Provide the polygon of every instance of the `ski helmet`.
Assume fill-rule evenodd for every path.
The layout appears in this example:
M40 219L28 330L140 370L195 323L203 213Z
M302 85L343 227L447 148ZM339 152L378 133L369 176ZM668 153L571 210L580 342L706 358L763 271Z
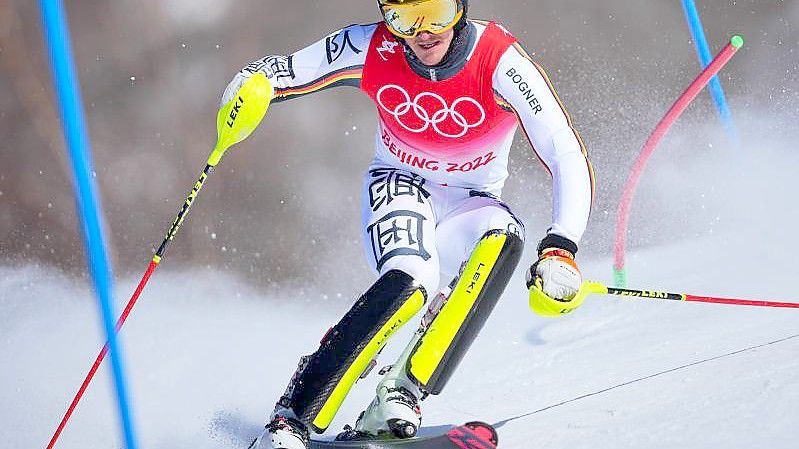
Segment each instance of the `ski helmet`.
M384 20L392 34L402 38L413 38L423 31L434 33L441 33L454 28L460 30L465 23L468 6L468 0L377 0Z

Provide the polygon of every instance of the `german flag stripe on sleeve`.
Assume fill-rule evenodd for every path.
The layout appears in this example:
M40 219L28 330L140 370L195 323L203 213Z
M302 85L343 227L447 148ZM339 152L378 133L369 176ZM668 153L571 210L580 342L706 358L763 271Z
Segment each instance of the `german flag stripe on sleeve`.
M510 113L515 113L515 111L511 104L498 92L494 89L494 99L496 104L502 109Z
M275 89L275 96L273 103L284 101L326 89L341 86L359 87L361 78L362 78L363 66L359 65L346 68L329 73L323 77L305 84L282 89L278 88Z
M556 100L563 113L566 118L568 123L580 145L582 151L585 157L591 182L592 200L592 204L594 203L596 190L595 185L595 176L593 167L588 156L587 148L580 135L575 128L571 117L565 108L550 79L543 68L531 58L521 45L518 42L513 45L520 54L531 62L545 80L552 94Z

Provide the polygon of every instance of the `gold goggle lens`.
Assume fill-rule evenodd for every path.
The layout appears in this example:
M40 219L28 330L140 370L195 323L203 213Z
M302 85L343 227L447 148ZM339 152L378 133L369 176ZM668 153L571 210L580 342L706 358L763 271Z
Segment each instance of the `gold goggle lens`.
M405 38L413 38L423 31L434 33L442 33L452 28L459 21L463 14L463 10L460 2L456 0L413 0L400 3L382 4L381 8L384 19L390 31L397 36Z

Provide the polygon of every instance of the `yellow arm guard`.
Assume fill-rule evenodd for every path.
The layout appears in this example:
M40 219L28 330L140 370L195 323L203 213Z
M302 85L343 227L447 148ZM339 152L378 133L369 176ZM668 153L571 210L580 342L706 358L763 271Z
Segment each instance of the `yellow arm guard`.
M218 140L215 148L208 158L207 165L216 166L228 148L248 137L257 127L265 115L274 94L273 88L267 77L262 73L256 73L245 82L234 97L219 110L217 117Z

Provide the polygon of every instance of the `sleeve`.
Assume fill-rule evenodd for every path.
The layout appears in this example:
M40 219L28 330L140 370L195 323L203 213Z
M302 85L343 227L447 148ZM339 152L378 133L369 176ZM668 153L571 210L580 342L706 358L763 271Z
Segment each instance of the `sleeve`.
M377 25L352 25L329 35L307 47L288 55L269 55L251 63L241 70L240 75L248 76L259 71L265 73L275 88L273 103L287 100L329 88L340 86L359 87L364 63L372 36Z
M594 188L594 174L586 149L543 69L534 62L518 44L514 44L503 55L494 74L493 84L496 92L517 114L520 124L536 154L553 177L553 211L552 224L548 232L569 239L577 245L585 231L593 202Z

